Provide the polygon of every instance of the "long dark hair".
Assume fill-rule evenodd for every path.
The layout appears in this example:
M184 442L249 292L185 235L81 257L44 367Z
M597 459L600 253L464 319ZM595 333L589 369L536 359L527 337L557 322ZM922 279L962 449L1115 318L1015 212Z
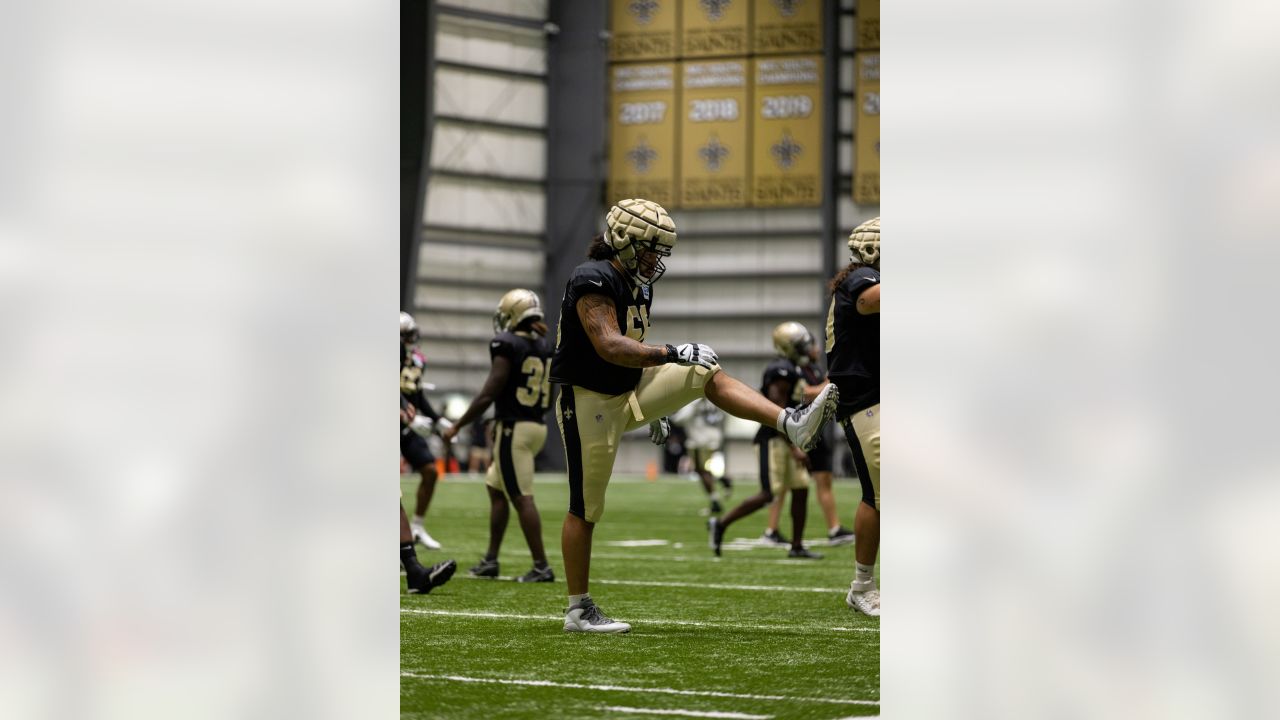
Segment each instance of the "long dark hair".
M852 272L863 267L874 267L863 263L853 262L838 273L828 284L828 288L829 296L834 296L835 291Z
M587 257L592 260L607 260L611 258L616 254L612 247L606 242L604 234L598 234L593 238L588 250Z

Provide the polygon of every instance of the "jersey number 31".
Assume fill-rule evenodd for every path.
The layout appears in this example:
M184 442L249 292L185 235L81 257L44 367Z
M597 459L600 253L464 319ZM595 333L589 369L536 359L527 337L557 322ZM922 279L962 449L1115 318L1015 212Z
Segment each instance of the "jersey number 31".
M527 376L525 387L517 388L516 399L522 405L528 407L540 406L545 409L549 406L550 394L550 363L537 356L528 356L524 361L520 371Z

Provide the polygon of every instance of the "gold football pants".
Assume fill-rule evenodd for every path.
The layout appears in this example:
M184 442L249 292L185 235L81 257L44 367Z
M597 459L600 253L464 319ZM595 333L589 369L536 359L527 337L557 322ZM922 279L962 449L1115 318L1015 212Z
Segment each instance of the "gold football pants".
M624 433L674 413L682 407L705 395L705 384L719 368L667 364L644 369L635 391L611 396L591 391L579 386L563 385L556 404L557 421L565 446L570 489L570 513L592 523L598 522L604 510L604 498L621 437Z

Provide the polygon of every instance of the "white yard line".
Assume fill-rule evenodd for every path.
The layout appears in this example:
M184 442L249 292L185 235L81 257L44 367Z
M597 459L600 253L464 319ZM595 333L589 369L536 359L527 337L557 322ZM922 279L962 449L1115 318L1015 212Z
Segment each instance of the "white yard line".
M705 549L705 555L666 555L658 553L649 554L631 553L592 553L592 559L633 560L656 562L694 562L717 563L727 562L724 558L713 556L711 549ZM789 559L785 557L786 549L762 546L752 546L749 550L765 549L777 551L780 557L771 560L759 555L752 557L734 557L729 562L736 563L791 565L789 566L815 565L813 560ZM561 557L557 553L549 552L549 557ZM811 548L819 543L806 543ZM697 550L702 552L702 545Z
M639 539L637 540L627 540L609 541L603 544L610 546L623 547L650 547L667 546L671 544L671 541L664 539Z
M715 697L757 700L818 702L817 703L879 706L879 701L816 697L812 696L790 696L735 693L716 691L683 690L671 688L664 688L567 683L542 680L521 680L498 678L481 678L462 676L427 674L402 671L400 676L419 679L452 681L457 682L579 689L620 692L667 694L684 696Z
M703 588L715 591L793 592L825 592L846 594L850 588L792 588L785 585L726 585L710 583L687 583L665 582L661 580L591 580L591 582L606 585L640 585L640 587L661 588ZM509 582L516 579L513 575L500 575L496 578L476 578L466 574L457 576L467 580L505 580ZM404 578L404 570L401 570L401 577Z
M824 628L817 628L813 626L753 624L744 623L710 622L652 618L646 619L638 618L627 618L631 622L643 624L758 630L779 630L783 631L812 630L827 630L839 632L880 632L878 627L850 627L836 626ZM474 611L461 611L412 608L401 608L401 613L443 616L469 617L489 619L508 619L550 621L563 620L562 615L539 615Z
M622 706L604 706L600 709L612 712L628 714L659 715L701 718L721 718L731 720L770 720L776 716L770 715L757 715L733 712L711 711L701 711L678 709L635 708Z
M594 579L590 582L599 584L662 587L715 589L755 591L785 592L847 593L847 588L839 588L823 587L813 588L782 586L744 585L697 583L687 582L653 581L606 580Z

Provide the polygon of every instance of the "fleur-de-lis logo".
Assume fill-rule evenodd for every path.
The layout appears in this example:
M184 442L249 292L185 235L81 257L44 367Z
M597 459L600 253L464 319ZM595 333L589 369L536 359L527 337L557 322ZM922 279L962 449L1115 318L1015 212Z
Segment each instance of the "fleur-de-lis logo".
M707 142L699 148L698 155L702 159L707 170L715 172L720 170L725 159L730 153L729 148L722 144L715 135L711 135Z
M788 170L792 168L797 158L803 151L803 147L795 141L789 132L784 131L783 138L773 145L770 150L771 154L781 169Z
M627 160L631 163L635 171L642 174L647 173L650 169L652 164L656 159L658 155L657 151L650 146L644 138L640 138L635 146L626 153Z
M635 18L637 23L641 25L648 25L653 19L654 15L660 6L658 0L633 0L628 5L628 10L632 13Z
M722 18L725 10L731 4L731 0L699 0L704 12L710 21L717 21Z
M774 0L774 3L782 17L790 17L794 16L800 4L801 0Z

